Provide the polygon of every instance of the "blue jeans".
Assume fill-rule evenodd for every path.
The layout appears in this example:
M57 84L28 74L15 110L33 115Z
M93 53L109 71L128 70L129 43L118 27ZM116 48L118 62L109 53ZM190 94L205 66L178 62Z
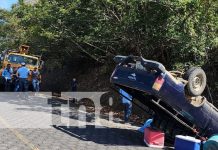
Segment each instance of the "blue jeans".
M28 90L28 80L25 78L19 78L19 91L22 92L22 91L27 92Z
M132 103L123 103L124 107L124 121L127 122L128 121L130 116L132 112Z
M39 92L39 81L37 79L33 79L32 81L33 89L35 92Z
M14 92L18 92L19 90L19 80L17 79L15 79L14 86Z

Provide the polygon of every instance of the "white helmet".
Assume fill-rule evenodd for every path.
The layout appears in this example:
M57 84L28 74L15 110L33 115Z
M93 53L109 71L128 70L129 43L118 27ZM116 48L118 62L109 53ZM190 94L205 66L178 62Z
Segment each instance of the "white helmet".
M24 62L22 62L21 65L24 66L27 64Z

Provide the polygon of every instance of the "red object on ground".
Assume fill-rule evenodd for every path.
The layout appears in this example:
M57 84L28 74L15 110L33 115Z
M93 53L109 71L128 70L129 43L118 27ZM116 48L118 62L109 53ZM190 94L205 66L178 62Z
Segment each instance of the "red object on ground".
M164 148L164 146L165 134L161 131L158 130L154 130L150 128L145 128L144 133L144 140L145 144L149 147L160 148Z

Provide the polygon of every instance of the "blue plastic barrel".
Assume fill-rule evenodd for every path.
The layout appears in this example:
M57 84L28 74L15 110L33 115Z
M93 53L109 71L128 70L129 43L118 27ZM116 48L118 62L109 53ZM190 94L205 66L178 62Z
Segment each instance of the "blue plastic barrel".
M218 135L214 135L212 136L205 142L203 146L203 150L218 150Z

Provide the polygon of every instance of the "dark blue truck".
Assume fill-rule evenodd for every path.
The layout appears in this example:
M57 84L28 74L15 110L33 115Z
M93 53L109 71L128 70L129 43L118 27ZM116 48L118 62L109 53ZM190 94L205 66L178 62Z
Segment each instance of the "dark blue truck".
M201 68L197 67L191 68L184 73L176 71L172 72L167 71L164 66L160 63L155 61L147 60L142 57L130 56L116 56L114 59L118 64L112 74L110 80L115 87L120 88L124 90L130 94L136 99L141 102L141 104L145 105L153 111L155 115L154 120L152 126L161 129L166 133L172 137L178 134L189 135L194 135L202 138L204 137L208 137L218 132L218 109L208 102L205 97L201 96L206 86L206 76L204 72Z

